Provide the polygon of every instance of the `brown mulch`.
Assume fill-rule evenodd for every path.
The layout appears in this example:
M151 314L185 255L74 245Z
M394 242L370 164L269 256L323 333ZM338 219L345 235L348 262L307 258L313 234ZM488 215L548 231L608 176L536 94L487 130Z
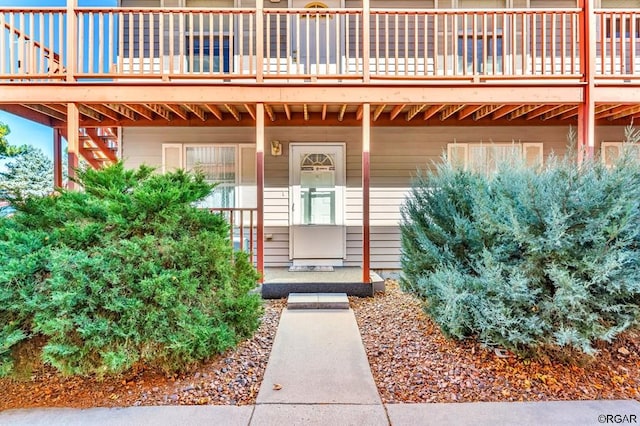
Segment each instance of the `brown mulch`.
M0 410L15 408L46 407L73 407L77 408L152 405L195 405L199 404L232 405L254 404L265 371L284 301L266 301L261 325L254 336L237 347L202 364L187 373L169 376L157 371L141 371L117 378L99 380L95 378L61 377L53 369L39 366L25 379L0 379Z
M477 343L448 341L432 321L422 312L421 302L414 297L401 292L396 282L388 281L386 292L367 299L350 298L376 384L384 403L424 402L524 401L599 399L640 399L640 331L630 332L609 346L601 345L598 357L583 365L569 365L554 361L531 361L512 356L507 357ZM157 371L140 371L123 377L100 380L93 378L61 377L50 368L37 366L26 379L0 379L0 409L39 407L105 407L147 405L193 405L197 404L236 405L254 404L268 360L284 301L265 301L265 312L262 323L254 337L242 343L236 348L212 359L187 373L169 377Z
M402 293L396 283L388 280L386 292L378 294L372 299L351 299L351 306L355 313L374 378L384 403L418 402L524 401L607 399L640 399L640 331L629 332L610 345L602 345L597 356L580 366L564 364L558 361L531 361L495 351L472 342L455 342L446 339L435 324L423 313L420 301L413 296Z

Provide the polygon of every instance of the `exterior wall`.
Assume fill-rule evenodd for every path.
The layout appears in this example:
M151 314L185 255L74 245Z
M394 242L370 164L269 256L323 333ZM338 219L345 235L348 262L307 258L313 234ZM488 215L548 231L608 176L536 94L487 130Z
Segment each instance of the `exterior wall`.
M399 269L400 235L398 225L400 218L400 207L417 169L431 166L433 162L438 162L448 143L507 142L514 140L524 142L543 142L545 158L553 152L561 156L565 152L567 127L550 127L537 126L515 127L459 127L448 126L444 127L372 127L371 143L371 267L378 270ZM279 140L283 144L281 157L273 157L267 152L265 158L265 266L289 266L289 142L346 142L346 191L347 258L344 266L360 266L362 261L361 127L320 127L269 127L265 129L266 141ZM123 128L123 158L127 167L137 167L142 163L162 168L162 143L255 143L255 129L251 127L224 128L220 127L210 128ZM621 141L624 137L624 127L598 127L596 137L598 141Z

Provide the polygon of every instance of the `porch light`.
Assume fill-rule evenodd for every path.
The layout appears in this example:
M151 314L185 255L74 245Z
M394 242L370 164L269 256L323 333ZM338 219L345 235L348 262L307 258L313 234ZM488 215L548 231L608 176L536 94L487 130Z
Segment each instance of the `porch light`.
M281 156L282 154L282 144L281 142L277 140L273 140L272 142L271 140L271 155L274 156Z

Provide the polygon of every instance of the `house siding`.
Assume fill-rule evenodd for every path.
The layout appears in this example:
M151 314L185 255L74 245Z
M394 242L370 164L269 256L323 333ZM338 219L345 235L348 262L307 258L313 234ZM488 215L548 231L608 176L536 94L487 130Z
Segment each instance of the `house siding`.
M432 166L439 161L448 143L509 142L544 142L544 154L547 158L552 152L560 156L565 153L567 126L448 127L373 127L371 133L371 229L371 267L380 270L391 270L400 268L400 208L417 170ZM289 143L294 142L346 142L346 173L345 214L347 234L345 266L360 266L362 261L361 127L303 127L265 128L265 141L278 140L282 143L282 156L274 157L267 152L265 158L265 265L270 266L289 266ZM127 167L135 167L144 164L162 168L162 143L255 143L255 130L250 127L220 127L212 128L200 127L196 128L123 128L122 156ZM597 130L596 137L597 141L622 141L625 130L621 127L602 127Z

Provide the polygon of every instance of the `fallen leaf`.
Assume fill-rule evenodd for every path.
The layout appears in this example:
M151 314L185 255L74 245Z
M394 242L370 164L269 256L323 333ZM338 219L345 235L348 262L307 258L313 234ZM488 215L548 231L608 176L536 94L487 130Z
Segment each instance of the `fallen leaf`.
M625 347L621 347L616 351L619 353L623 355L623 356L627 356L630 355L630 351L626 348Z
M273 390L280 390L282 389L282 385L276 383L276 384L273 385Z

